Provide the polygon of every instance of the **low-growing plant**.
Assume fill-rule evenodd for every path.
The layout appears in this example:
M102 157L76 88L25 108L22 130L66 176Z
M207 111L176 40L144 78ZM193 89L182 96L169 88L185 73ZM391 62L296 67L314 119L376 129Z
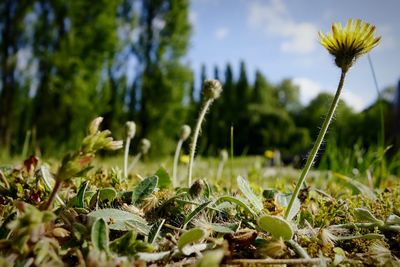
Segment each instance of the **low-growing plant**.
M341 74L338 86L332 103L331 104L316 140L297 183L291 199L285 213L286 219L290 213L296 199L319 150L333 117L340 98L346 76L349 70L359 57L371 51L380 42L380 37L374 37L375 26L371 25L360 20L353 21L352 19L349 19L344 29L340 23L334 23L332 26L332 33L328 33L324 36L320 31L319 35L321 44L327 49L330 54L334 56L335 63L341 70Z
M122 141L114 141L109 130L100 131L99 127L103 119L102 117L98 117L91 122L88 128L86 137L83 139L81 147L78 151L68 154L64 157L55 177L55 184L52 192L45 206L45 209L50 209L57 195L57 193L61 188L64 182L80 175L90 167L90 163L94 158L96 153L100 150L117 150L121 148L123 144Z
M124 163L124 171L123 176L124 174L124 179L126 179L128 175L128 163L129 153L130 143L133 138L134 138L136 131L136 125L133 121L129 121L127 122L126 123L126 140L125 144Z

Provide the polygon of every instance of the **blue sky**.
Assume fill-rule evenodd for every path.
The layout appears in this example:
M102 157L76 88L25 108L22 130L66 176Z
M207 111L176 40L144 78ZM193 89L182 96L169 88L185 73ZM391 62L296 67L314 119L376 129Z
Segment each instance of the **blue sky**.
M300 86L302 103L307 103L321 91L335 92L339 75L339 70L333 63L333 59L318 42L317 33L320 29L323 33L330 31L331 22L340 22L344 23L350 18L359 18L377 26L377 34L382 36L381 44L370 53L380 89L396 84L400 76L400 14L400 0L394 0L232 0L191 0L190 19L193 25L193 32L188 59L198 75L202 63L206 64L210 78L215 64L223 71L227 62L232 64L236 72L238 68L240 60L245 60L249 78L252 82L257 69L263 72L269 81L276 83L285 78L292 78L296 84ZM360 110L372 103L377 95L367 57L363 56L350 71L342 98L356 110Z

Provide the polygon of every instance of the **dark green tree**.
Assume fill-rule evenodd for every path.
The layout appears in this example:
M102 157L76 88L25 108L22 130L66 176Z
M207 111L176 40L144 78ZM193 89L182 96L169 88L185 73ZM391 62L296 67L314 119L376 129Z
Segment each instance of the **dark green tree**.
M301 107L300 102L300 91L298 86L294 85L292 81L289 79L285 79L277 85L277 92L278 100L281 106L290 112L294 112L298 111Z
M26 88L24 85L23 76L27 73L22 73L17 68L19 57L17 53L28 47L28 37L25 30L27 26L26 16L30 11L33 5L32 1L23 1L5 0L0 2L0 35L0 73L1 77L0 98L0 145L2 152L7 154L10 150L11 145L16 133L20 129L17 129L19 117L22 113L20 104L25 102L28 96Z
M255 81L253 90L250 101L252 105L262 105L266 108L276 108L278 105L277 93L273 85L269 83L265 77L261 72L257 70L256 73Z
M140 117L141 135L149 138L158 154L172 151L175 134L183 123L186 116L183 104L184 92L191 88L191 70L183 63L182 59L188 49L191 27L188 18L189 2L185 0L155 0L141 2L138 26L140 30L138 42L133 47L139 63L138 83L140 90Z
M102 90L104 86L103 73L107 73L107 62L116 45L116 34L117 30L116 17L118 1L101 1L94 5L88 1L82 0L67 2L59 0L41 0L38 9L38 18L35 29L34 51L39 65L38 72L39 82L35 99L34 117L33 124L37 131L38 141L48 150L53 150L61 144L71 147L83 137L83 131L78 129L84 129L90 120L105 111L104 104L107 94Z

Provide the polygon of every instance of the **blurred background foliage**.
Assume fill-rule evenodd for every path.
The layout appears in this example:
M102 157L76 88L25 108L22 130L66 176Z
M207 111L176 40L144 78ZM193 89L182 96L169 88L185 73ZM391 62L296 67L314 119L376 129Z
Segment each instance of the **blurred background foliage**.
M104 126L112 131L117 138L124 138L124 125L127 120L134 120L138 126L138 136L152 140L152 156L164 156L173 152L180 126L186 123L193 126L202 100L201 92L201 80L213 78L220 79L224 86L223 96L215 102L206 120L200 141L199 154L215 156L221 148L230 148L230 132L232 126L234 133L234 150L236 155L263 154L266 149L280 150L284 158L293 158L297 155L305 155L317 133L332 96L322 92L305 107L300 103L299 90L289 78L275 84L268 81L267 75L260 72L247 74L245 61L239 62L238 67L228 64L222 69L205 64L200 75L196 77L186 57L190 43L189 0L100 0L95 2L84 0L3 0L0 4L0 74L0 148L2 156L31 154L55 156L75 148L84 135L84 130L89 121L99 115L105 117ZM380 99L362 112L355 112L342 101L339 106L335 121L330 131L327 151L341 151L340 147L352 150L355 144L361 150L376 145L383 147L398 143L399 108L395 104L396 87L383 89ZM333 162L327 157L323 162L324 166L331 167ZM208 77L206 68L214 68L214 77ZM381 126L381 111L384 118L384 130ZM390 149L394 154L398 147Z

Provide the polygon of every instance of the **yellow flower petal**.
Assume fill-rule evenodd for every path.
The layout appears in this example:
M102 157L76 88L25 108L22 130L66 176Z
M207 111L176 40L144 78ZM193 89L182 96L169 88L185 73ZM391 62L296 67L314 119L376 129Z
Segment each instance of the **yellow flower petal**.
M359 19L355 20L349 19L344 27L342 27L341 23L332 23L332 34L328 33L324 35L320 32L318 33L320 42L328 51L328 52L334 56L336 65L346 71L347 71L358 57L371 51L376 46L379 44L381 37L374 37L376 27Z

